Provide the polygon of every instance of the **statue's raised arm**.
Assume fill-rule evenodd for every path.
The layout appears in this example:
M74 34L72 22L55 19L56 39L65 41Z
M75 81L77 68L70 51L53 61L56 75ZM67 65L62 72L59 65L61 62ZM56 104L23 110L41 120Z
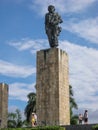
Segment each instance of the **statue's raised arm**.
M52 47L57 47L58 45L58 37L61 31L61 27L58 25L63 22L60 15L59 14L55 12L55 7L53 5L49 5L48 8L48 13L46 13L45 18L45 30L48 37L49 43L51 48Z

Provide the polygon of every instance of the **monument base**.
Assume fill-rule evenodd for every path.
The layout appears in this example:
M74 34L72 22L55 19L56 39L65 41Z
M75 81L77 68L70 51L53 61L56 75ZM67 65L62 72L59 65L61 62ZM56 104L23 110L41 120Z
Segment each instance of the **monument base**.
M69 95L69 90L68 71L68 56L65 51L61 50L58 48L52 48L45 50L41 50L37 52L37 79L36 90L37 96L36 103L37 109L38 125L69 125L70 123L70 114Z
M0 83L0 128L7 128L8 112L8 85L4 83Z

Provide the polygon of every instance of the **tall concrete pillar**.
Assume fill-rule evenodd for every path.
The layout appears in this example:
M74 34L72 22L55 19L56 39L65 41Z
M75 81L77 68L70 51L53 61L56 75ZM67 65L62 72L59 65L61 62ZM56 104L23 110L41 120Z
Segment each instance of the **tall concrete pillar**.
M38 124L41 125L66 125L70 124L70 116L69 97L69 90L68 65L68 56L65 51L61 50L58 48L52 48L50 49L37 51L37 81L36 86L37 98L36 103L37 101L37 108Z
M4 83L0 83L0 128L6 128L7 126L8 110L8 85Z

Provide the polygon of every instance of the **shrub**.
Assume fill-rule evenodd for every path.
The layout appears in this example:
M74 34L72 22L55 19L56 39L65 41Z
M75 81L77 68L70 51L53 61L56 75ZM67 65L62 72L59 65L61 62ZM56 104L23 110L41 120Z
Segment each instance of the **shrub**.
M0 129L1 130L65 130L65 128L58 126L42 126L44 127L40 127L28 128L5 128L3 129L4 128Z
M98 130L98 124L93 126L92 127L93 130Z

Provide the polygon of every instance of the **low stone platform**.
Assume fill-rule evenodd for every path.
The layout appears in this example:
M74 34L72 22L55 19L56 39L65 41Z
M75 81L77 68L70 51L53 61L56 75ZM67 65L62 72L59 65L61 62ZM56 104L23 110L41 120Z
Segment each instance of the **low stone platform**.
M92 126L96 125L95 124L91 124L83 125L85 124L81 125L68 125L63 127L67 128L64 130L92 130Z

